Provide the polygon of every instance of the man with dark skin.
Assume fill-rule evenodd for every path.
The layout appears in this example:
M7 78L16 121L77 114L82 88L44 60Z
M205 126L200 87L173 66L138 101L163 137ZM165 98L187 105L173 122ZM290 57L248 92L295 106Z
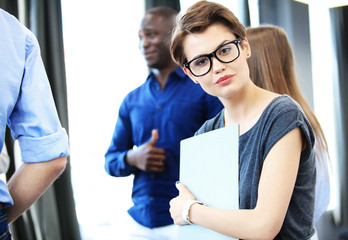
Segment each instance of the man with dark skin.
M169 200L178 194L174 184L179 178L179 169L180 141L193 135L204 122L214 116L223 108L218 99L207 94L189 79L180 67L173 62L169 49L171 33L175 25L176 11L165 7L157 7L146 12L140 26L139 35L139 47L149 68L150 72L146 82L128 94L123 101L119 110L119 114L110 146L105 156L105 169L109 175L119 177L134 175L132 198L134 205L127 211L132 218L132 229L128 239L177 239L177 229L174 225L169 213Z

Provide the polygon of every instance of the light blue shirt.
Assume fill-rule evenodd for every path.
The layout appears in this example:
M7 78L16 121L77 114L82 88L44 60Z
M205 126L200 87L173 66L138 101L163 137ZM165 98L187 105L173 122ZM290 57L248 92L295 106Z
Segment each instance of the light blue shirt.
M25 163L31 163L48 161L63 156L67 156L69 153L68 136L65 130L61 125L57 113L45 69L41 58L39 45L36 38L29 30L19 23L15 17L0 9L0 150L3 148L6 124L10 127L13 139L18 139L21 151L22 161ZM8 191L6 184L0 180L0 201L6 205L12 205L13 201Z

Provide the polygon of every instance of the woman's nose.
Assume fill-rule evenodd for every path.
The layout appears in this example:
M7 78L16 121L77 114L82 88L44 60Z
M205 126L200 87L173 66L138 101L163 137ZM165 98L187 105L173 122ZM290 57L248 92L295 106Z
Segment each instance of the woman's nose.
M219 73L224 70L226 69L226 63L224 63L220 61L215 57L212 57L211 59L212 69L213 73Z

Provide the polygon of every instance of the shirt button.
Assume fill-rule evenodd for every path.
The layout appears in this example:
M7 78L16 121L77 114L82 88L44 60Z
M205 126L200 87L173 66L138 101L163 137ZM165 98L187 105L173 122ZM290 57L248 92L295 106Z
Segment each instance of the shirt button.
M154 201L152 200L155 198L151 197L149 199L150 201Z
M161 110L162 106L160 105L158 105L157 108L159 110Z

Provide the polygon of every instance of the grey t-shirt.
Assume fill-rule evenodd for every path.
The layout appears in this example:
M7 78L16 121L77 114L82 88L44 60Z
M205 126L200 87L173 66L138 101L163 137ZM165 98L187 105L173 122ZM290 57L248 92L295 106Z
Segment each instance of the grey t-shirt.
M258 186L264 160L269 152L276 142L289 132L298 127L302 130L303 139L307 141L307 146L301 154L299 169L293 193L287 213L282 227L275 239L297 240L310 238L314 234L313 221L315 192L316 171L313 148L314 144L314 134L311 126L301 108L293 99L286 95L283 95L276 98L268 105L255 125L245 133L239 137L239 189L240 209L252 209L256 206L258 194ZM196 135L220 128L224 127L224 109L215 117L207 121L196 133Z

